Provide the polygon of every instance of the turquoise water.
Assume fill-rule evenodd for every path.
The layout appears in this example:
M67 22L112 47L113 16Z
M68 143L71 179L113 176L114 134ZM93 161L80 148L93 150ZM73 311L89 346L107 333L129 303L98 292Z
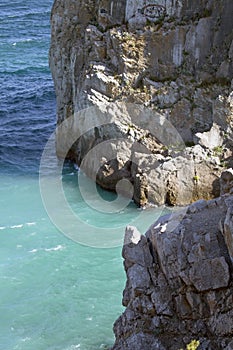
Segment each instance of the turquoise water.
M113 343L112 324L122 311L121 299L125 281L121 255L121 244L125 225L138 219L139 229L144 230L156 218L157 210L139 211L132 202L117 214L103 213L88 206L80 194L77 169L70 163L65 164L62 179L65 195L71 209L85 225L85 230L76 227L77 236L73 240L69 239L69 232L62 233L51 220L43 205L39 184L39 168L41 156L47 140L55 127L55 99L52 82L48 66L48 54L50 34L49 19L52 1L46 0L41 3L37 1L21 0L8 1L2 0L0 6L0 167L0 350L70 350L74 349L91 350L103 349ZM108 238L113 228L116 228L116 247L105 249L91 248L93 238L99 240L99 228L103 229ZM102 197L109 202L115 199L115 195L100 191ZM69 217L61 209L58 213L69 227ZM84 179L84 186L90 187L89 179ZM58 203L54 203L54 210L60 209ZM53 181L52 170L49 181ZM89 237L89 244L84 240Z

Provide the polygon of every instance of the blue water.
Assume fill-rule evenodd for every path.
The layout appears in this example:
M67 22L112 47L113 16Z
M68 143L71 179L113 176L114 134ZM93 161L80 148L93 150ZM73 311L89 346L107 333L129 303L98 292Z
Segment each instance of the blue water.
M62 181L66 199L72 211L78 215L84 226L76 226L77 237L70 237L68 232L61 232L44 208L39 186L39 169L42 152L50 135L54 130L56 105L53 84L48 65L48 55L50 35L49 20L52 0L37 1L31 0L1 0L0 7L0 248L0 350L70 350L74 349L91 350L104 349L113 343L112 324L122 311L121 299L125 281L121 255L121 244L125 226L129 223L133 224L137 218L140 229L144 230L155 218L158 212L151 210L143 213L136 208L132 202L120 212L114 214L104 213L89 207L80 194L77 169L70 163L64 165ZM69 215L55 201L54 206L57 216L70 225ZM105 236L98 236L101 228L108 239L107 249L91 247L104 245ZM115 199L115 195L101 191L104 200L110 201ZM111 229L115 227L113 244L111 244ZM84 186L89 188L90 182L81 175L84 179ZM53 182L53 169L51 169L49 181Z

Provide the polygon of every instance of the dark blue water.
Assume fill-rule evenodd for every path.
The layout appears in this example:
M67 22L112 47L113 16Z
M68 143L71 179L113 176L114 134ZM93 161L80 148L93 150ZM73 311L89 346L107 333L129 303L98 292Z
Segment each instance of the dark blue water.
M8 173L31 173L37 171L40 157L44 144L55 124L55 98L52 79L49 71L48 62L48 54L50 35L49 19L52 1L48 0L38 4L38 1L10 1L2 0L0 4L0 117L0 163L1 171Z

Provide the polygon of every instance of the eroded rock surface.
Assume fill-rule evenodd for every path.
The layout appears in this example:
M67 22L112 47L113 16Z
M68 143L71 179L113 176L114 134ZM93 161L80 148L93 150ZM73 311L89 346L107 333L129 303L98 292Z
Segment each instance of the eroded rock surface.
M203 156L201 163L195 163L194 157L196 150L191 148L178 156L170 152L171 158L166 160L164 150L160 148L162 156L158 155L158 142L152 136L156 130L134 122L122 113L120 118L109 118L109 125L100 125L97 120L98 112L93 114L93 122L90 130L76 140L68 151L65 146L70 136L69 130L64 129L61 137L57 137L57 152L59 156L71 158L80 166L84 160L83 169L104 188L114 190L117 182L123 178L129 179L134 187L134 199L138 204L143 205L150 201L154 203L187 204L190 200L186 194L191 185L192 200L200 198L211 198L218 195L217 184L220 168L227 166L232 162L233 127L233 95L232 91L233 65L233 26L232 22L233 4L231 0L176 1L170 0L113 0L109 1L77 0L55 0L51 16L52 34L50 57L50 65L55 85L57 104L58 124L61 125L68 118L77 115L76 127L82 130L82 123L79 119L79 111L92 105L96 109L117 101L141 105L165 117L174 127L180 135L186 146L201 145ZM94 149L99 143L117 138L126 139L117 147L117 155L112 159L107 159L103 152L97 164L96 157L99 151ZM128 141L144 143L145 149L133 154ZM84 161L85 155L94 148L90 163L95 163L95 170L90 174L90 166ZM137 169L131 163L132 157L141 163ZM184 195L176 194L181 184ZM159 140L170 151L174 144L165 145ZM157 166L158 162L162 163L161 168ZM112 143L111 150L116 148Z
M114 328L116 340L113 350L165 350L184 349L193 340L198 340L200 344L198 350L209 350L232 349L233 327L233 195L226 194L219 198L208 201L200 200L181 210L172 213L161 218L150 227L145 236L140 234L134 227L126 227L125 244L123 248L124 265L127 277L127 281L123 296L123 305L126 306L126 310L115 323Z

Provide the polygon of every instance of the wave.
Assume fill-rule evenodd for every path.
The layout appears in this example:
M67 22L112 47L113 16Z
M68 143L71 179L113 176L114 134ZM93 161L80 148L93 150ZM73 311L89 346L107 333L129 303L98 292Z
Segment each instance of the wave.
M48 9L47 9L43 11L33 11L33 12L30 10L19 11L17 14L9 14L5 16L9 19L11 19L11 18L15 20L18 19L34 19L36 17L40 16L40 18L44 16L46 19L49 16L51 11L49 7Z
M35 66L27 66L23 68L20 67L18 63L16 68L14 65L6 69L5 67L1 67L0 74L10 75L14 74L17 75L21 75L32 76L39 73L43 73L50 74L50 70L48 66L47 62L44 64L39 66L33 65Z
M71 347L64 349L67 350L74 350L81 349L81 344L76 344L78 345L71 345Z
M65 249L65 246L61 245L57 245L57 246L49 248L35 248L29 251L29 253L36 253L40 251L50 252L55 251L61 251Z
M34 5L37 7L34 7L32 2L30 2L30 6L24 5L23 7L21 3L15 3L13 7L11 2L3 4L0 4L0 19L3 20L11 20L11 19L15 21L19 19L21 20L34 19L35 19L37 23L40 18L40 20L44 18L46 19L49 18L51 10L51 6L48 6L48 4L44 4L44 6L42 2L38 7L38 3Z
M30 253L34 253L38 252L38 249L33 249L28 252Z
M35 40L36 41L35 39L29 38L25 38L27 39L22 39L17 41L16 43L24 43L31 42Z
M15 40L15 38L10 41L4 42L1 43L1 48L4 49L4 47L9 50L10 46L17 46L17 48L21 48L21 46L24 50L27 46L28 49L34 48L33 47L38 50L40 46L45 46L46 49L48 44L47 41L45 39L45 35L41 36L39 33L37 36L33 35L33 37L31 38L22 38Z
M14 229L17 228L22 228L23 226L23 224L18 224L20 225L13 225L8 228Z
M43 250L47 252L54 251L58 251L66 249L65 248L65 247L61 245L57 245L58 246L50 248L46 248Z
M26 222L28 223L23 223L17 224L6 226L0 226L0 230L13 229L17 229L22 228L26 226L28 226L28 227L36 225L36 222Z
M49 20L51 7L53 1L49 0L39 4L37 0L14 0L13 3L6 0L2 0L0 4L0 30L1 34L0 53L1 58L0 71L0 125L1 131L0 154L0 166L4 174L14 173L23 174L30 172L34 174L38 173L39 162L44 145L50 134L54 129L56 109L54 88L48 64L48 54L50 33L49 26Z
M0 94L3 98L0 98L0 106L1 104L0 114L1 118L0 123L12 123L12 127L15 127L11 121L13 121L17 124L19 124L20 120L24 120L28 118L32 123L36 120L46 120L49 125L49 120L54 120L51 114L55 115L56 108L55 105L55 94L52 86L39 86L37 85L27 89L22 88L22 91L16 90L12 90L5 91L4 86L0 87ZM51 119L47 118L51 115Z

